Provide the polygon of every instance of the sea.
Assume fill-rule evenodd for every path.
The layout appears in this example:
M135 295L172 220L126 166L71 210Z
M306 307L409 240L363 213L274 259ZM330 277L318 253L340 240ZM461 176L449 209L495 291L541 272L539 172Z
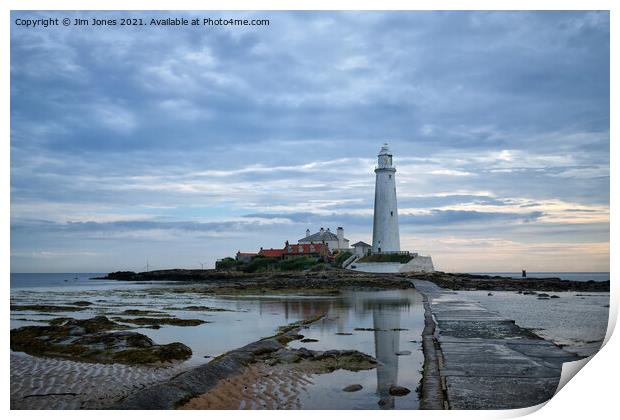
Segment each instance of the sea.
M10 285L11 289L22 288L46 288L50 287L54 288L58 287L69 288L73 289L87 287L85 288L109 287L112 283L116 287L119 283L114 283L109 280L99 279L95 277L103 277L108 273L10 273Z
M534 278L550 278L555 277L560 278L563 280L578 281L582 281L586 282L591 280L596 282L609 281L610 279L610 272L527 272L527 277ZM473 272L472 274L518 278L522 278L522 272Z

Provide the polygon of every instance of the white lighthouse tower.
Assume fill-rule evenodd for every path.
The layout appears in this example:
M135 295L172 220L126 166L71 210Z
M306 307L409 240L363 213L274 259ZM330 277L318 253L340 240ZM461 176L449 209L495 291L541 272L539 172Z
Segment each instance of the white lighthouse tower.
M375 169L376 177L374 211L372 253L383 253L396 252L400 251L400 243L395 178L395 174L396 170L393 166L392 159L392 155L386 142L381 149L378 156L378 164Z

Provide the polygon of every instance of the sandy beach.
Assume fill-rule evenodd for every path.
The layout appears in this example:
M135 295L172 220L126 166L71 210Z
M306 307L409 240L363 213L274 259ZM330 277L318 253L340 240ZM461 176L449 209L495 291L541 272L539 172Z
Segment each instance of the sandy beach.
M22 353L13 352L10 357L11 409L92 409L105 408L117 400L137 390L171 378L184 370L181 366L158 367L130 366L119 364L104 364L84 363L48 358L35 357Z

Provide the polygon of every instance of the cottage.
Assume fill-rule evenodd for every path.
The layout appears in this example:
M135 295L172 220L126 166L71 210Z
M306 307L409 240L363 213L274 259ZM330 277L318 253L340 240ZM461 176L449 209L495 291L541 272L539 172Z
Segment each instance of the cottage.
M298 240L298 244L320 244L325 243L330 251L341 250L349 250L349 240L344 237L344 230L342 227L338 227L335 234L331 232L329 228L325 229L322 226L319 231L313 234L312 235L309 229L306 230L306 236Z
M329 250L326 244L322 243L300 244L291 244L287 241L282 249L273 249L275 248L265 249L261 248L257 254L266 257L281 259L288 259L298 257L302 257L321 258L329 256Z
M283 259L287 259L304 256L305 257L318 258L327 257L328 253L328 249L327 245L322 243L318 244L289 244L288 241L285 244L285 252L282 257Z
M360 241L354 244L353 243L354 253L355 255L362 256L370 254L372 247L373 246L362 241Z
M249 263L253 257L257 256L259 254L255 253L243 252L238 251L235 258L237 262L245 263Z
M284 249L275 249L273 248L265 249L261 247L258 253L259 256L274 258L281 259L283 254L284 254Z

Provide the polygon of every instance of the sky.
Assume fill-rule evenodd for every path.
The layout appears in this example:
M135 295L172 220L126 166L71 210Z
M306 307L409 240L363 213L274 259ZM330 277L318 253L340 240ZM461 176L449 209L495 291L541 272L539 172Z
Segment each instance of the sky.
M212 267L216 259L264 247L282 247L285 240L296 242L310 229L343 227L347 239L371 243L376 155L387 141L395 157L401 248L432 257L437 270L466 272L555 271L609 271L609 16L608 12L559 12L12 12L11 43L11 272L101 272L151 269ZM270 19L270 26L224 27L68 27L28 28L14 24L16 18L138 18L192 17Z

